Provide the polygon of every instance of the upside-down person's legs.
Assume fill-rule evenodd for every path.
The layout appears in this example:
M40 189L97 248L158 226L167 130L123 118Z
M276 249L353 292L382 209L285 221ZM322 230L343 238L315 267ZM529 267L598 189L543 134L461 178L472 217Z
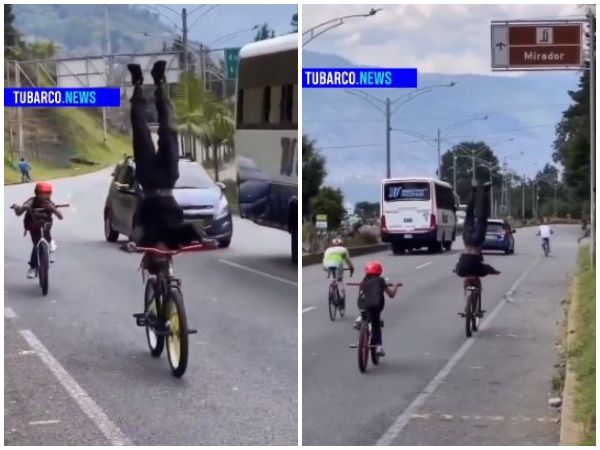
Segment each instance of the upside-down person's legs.
M465 247L466 246L472 245L475 229L475 207L477 191L476 187L472 187L471 196L467 205L466 215L463 227L463 239Z
M475 212L476 220L474 233L472 239L473 245L479 247L484 243L487 229L487 222L490 216L491 209L490 194L490 185L480 186L478 191L475 208Z
M164 91L166 61L159 60L155 63L151 72L156 87L155 96L155 101L158 114L159 127L158 130L158 148L156 156L157 163L161 170L161 188L172 188L179 177L178 165L179 161L178 141L177 134L172 125L171 120L172 113L170 105Z
M128 69L132 77L132 83L134 86L133 94L130 100L131 104L131 119L133 138L133 151L136 164L136 177L144 189L153 188L155 150L150 131L147 124L144 112L146 103L142 91L143 78L141 68L138 64L129 64Z

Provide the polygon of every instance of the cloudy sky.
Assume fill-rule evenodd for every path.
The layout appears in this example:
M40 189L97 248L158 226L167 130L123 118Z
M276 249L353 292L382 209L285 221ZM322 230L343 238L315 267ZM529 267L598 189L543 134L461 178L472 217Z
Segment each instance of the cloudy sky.
M490 73L490 24L491 20L572 18L581 17L582 10L575 5L526 5L522 4L502 5L381 5L382 10L373 17L350 19L345 24L318 37L304 48L319 52L339 54L358 64L388 67L417 67L420 72L455 73ZM364 14L377 5L303 5L302 29L306 30L325 21L350 14Z

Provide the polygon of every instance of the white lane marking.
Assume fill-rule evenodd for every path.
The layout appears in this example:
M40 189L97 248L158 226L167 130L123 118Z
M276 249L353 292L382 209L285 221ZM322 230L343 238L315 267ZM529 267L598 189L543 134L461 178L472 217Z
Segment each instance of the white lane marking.
M29 422L29 425L40 425L55 424L60 423L60 420L47 420L43 421L33 421Z
M505 421L520 422L525 422L536 421L542 423L558 423L560 417L536 417L536 418L521 416L517 416L487 415L483 416L475 415L471 415L455 416L447 414L431 413L422 413L418 414L411 414L410 419L417 420L437 420L435 419L450 420L477 421L484 421L501 422Z
M4 310L5 318L12 319L18 318L15 312L9 307L5 307Z
M419 269L421 269L430 265L434 262L432 261L428 261L430 262L427 262L416 267L417 271Z
M304 313L308 312L317 308L316 306L310 306L308 307L303 309L302 312L303 313Z
M295 286L299 285L297 283L287 279L269 274L265 272L259 271L255 269L245 266L223 259L219 259L220 262L231 266L240 269L275 280L291 285Z
M375 445L392 445L393 440L399 435L409 422L412 414L416 414L419 409L434 392L445 379L456 364L460 361L476 340L477 338L469 338L463 344L440 371L406 409L406 410L399 415L394 422L382 436L378 440ZM485 328L495 317L507 302L506 294L493 310L481 324L480 329ZM539 256L530 267L524 271L511 287L508 292L514 291L529 274L541 259Z
M104 435L109 441L111 445L132 445L131 441L125 437L119 428L115 425L95 402L83 389L68 373L30 330L19 330L22 336L32 349L36 351L40 358L50 370L65 389L69 395L73 398L80 408Z

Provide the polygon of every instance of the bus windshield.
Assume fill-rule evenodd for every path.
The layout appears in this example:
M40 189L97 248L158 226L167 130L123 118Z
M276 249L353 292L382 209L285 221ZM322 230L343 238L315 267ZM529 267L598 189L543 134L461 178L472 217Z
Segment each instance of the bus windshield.
M386 184L384 188L384 198L386 202L401 201L426 201L430 200L430 188L429 183L423 182L395 182Z

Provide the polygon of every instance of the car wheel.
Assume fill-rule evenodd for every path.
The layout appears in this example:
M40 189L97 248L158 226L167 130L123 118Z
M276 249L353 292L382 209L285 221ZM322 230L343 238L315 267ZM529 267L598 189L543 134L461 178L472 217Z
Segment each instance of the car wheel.
M231 239L226 239L224 240L220 240L219 243L219 247L222 248L227 248L229 247L231 243Z
M107 212L105 215L104 224L104 229L105 239L109 242L114 242L118 241L119 233L113 229L112 224L111 217L110 213Z

